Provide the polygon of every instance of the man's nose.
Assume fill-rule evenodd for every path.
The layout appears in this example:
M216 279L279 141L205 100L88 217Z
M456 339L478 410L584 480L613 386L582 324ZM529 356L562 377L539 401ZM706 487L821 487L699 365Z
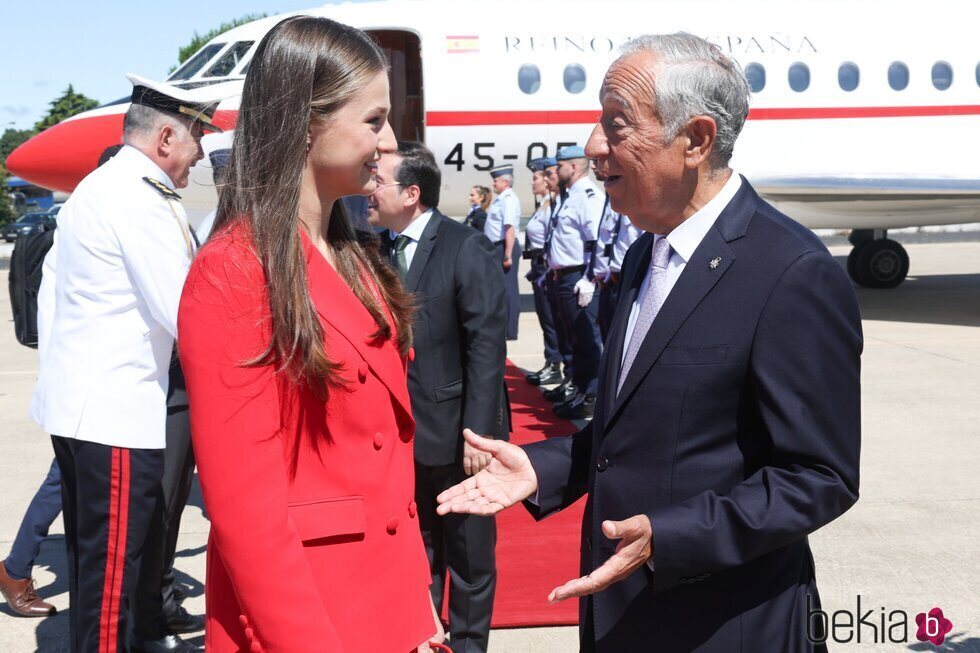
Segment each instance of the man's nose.
M608 143L604 133L600 124L596 124L585 146L585 153L588 158L593 159L597 159L608 154Z

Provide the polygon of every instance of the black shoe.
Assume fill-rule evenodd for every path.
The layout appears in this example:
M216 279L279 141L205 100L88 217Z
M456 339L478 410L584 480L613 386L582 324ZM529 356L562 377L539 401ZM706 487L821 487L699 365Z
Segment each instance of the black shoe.
M132 649L133 653L203 653L203 649L193 645L183 640L173 633L160 638L151 640L141 638L135 635L133 636Z
M171 590L171 595L174 602L178 604L182 604L187 597L179 587L175 583Z
M582 419L590 419L594 416L594 412L596 400L595 395L580 395L574 400L558 407L555 412L558 417L571 420Z
M570 380L566 380L556 387L543 393L544 398L549 401L559 403L567 401L574 397L576 393L576 389Z
M562 376L559 363L548 363L539 371L526 375L526 380L532 385L547 385L562 382Z
M176 609L166 617L167 627L174 633L189 633L201 631L205 628L204 616L194 615L190 614L186 609L178 605Z

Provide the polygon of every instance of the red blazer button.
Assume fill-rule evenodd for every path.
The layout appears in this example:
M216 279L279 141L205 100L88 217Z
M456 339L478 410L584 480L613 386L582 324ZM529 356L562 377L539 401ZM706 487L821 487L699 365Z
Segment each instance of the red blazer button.
M383 446L383 435L379 432L375 434L373 442L374 448L377 450L381 450Z
M251 647L250 646L252 653L262 653L263 650L261 644L258 642L252 642Z
M245 630L245 634L248 640L252 641L255 637L253 628L246 628Z
M366 363L361 363L358 369L358 379L360 383L365 383L367 377L368 367Z
M415 501L411 501L408 507L408 513L410 518L414 518L417 513L417 505Z
M404 428L400 431L399 436L402 441L407 443L412 441L414 434L414 430L411 428Z
M248 618L244 615L240 615L239 620L243 628L247 628L249 626L249 622Z
M410 347L409 351L408 352L408 357L409 361L414 361L416 356L415 349L414 347Z
M398 524L399 523L397 518L392 518L388 521L386 529L389 534L393 535L397 532Z

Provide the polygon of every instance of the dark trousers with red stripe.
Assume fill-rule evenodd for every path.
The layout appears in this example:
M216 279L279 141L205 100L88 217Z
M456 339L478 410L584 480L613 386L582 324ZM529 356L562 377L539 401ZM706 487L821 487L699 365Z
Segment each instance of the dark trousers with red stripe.
M127 650L125 645L130 605L150 524L161 518L158 512L162 510L161 479L164 469L164 450L126 449L53 435L52 440L57 460L62 473L62 498L68 566L70 641L72 653L119 653Z

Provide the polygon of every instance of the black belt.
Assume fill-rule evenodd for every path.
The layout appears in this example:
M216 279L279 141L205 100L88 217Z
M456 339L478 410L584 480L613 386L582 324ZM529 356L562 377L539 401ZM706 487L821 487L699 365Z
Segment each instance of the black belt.
M501 240L499 241L492 242L494 246L501 245L505 243L505 240Z
M583 265L571 266L552 270L552 276L555 280L571 274L584 272L587 266Z
M534 259L540 256L543 256L544 252L544 248L539 248L537 249L524 249L522 255L522 259Z

